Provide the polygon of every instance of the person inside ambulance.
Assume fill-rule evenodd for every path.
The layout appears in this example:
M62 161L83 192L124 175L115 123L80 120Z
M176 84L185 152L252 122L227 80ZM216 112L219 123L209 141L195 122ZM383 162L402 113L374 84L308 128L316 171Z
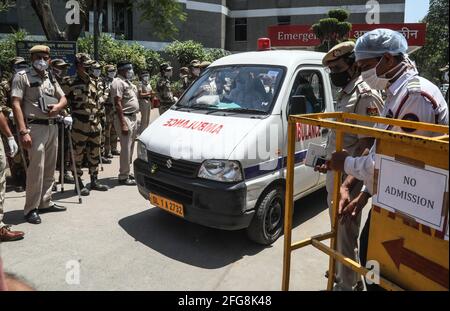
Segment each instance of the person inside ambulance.
M447 104L438 87L428 80L420 76L415 65L409 58L407 54L408 45L406 40L401 33L387 29L376 29L360 37L356 42L355 51L356 60L362 72L362 79L372 88L386 92L386 99L384 108L381 114L382 117L444 125L449 125ZM375 143L367 155L359 157L350 157L347 151L333 153L331 160L327 164L330 169L344 172L349 175L348 179L358 179L364 181L364 188L354 200L349 200L348 189L343 186L352 182L345 180L340 190L341 194L338 213L343 217L356 218L367 203L373 190L375 149ZM370 214L360 237L360 258L362 266L366 265L368 237L370 222ZM379 124L375 127L393 131L430 137L440 135L436 133L394 126L394 127Z
M305 96L306 102L305 113L307 114L316 112L320 112L313 108L318 106L318 101L315 95L312 87L310 82L304 77L300 75L299 75L295 83L296 87L293 88L294 92L293 93L294 96Z
M264 87L259 79L255 78L254 73L244 70L237 75L235 82L236 86L230 93L229 98L235 103L241 106L246 108L257 109L261 107L264 103L268 103L267 97Z

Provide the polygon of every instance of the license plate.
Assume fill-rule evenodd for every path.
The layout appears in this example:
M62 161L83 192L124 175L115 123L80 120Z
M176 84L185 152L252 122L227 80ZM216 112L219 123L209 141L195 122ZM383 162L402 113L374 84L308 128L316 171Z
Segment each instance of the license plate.
M184 217L184 209L182 204L173 201L157 195L150 193L150 203L162 209L166 210L166 211L181 217Z

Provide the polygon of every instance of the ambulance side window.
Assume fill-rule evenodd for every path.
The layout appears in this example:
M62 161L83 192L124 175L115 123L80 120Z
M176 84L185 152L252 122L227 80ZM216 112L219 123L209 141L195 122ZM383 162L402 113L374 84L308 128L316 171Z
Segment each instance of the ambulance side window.
M307 69L299 72L296 78L291 92L291 96L305 96L306 100L306 106L303 110L307 113L317 113L324 112L326 107L326 102L325 97L323 77L320 71L311 69Z

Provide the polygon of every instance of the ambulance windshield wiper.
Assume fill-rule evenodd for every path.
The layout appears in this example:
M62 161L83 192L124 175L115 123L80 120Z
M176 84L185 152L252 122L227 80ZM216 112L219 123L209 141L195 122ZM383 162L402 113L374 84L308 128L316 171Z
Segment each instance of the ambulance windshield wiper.
M216 111L225 112L232 112L239 113L256 114L267 114L267 112L262 110L247 108L229 108L227 109L219 109Z

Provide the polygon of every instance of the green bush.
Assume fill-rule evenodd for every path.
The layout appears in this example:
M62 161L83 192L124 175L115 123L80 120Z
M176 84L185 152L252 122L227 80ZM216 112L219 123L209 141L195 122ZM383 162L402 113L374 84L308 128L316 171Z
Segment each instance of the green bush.
M27 34L25 30L20 30L16 32L8 35L4 39L0 40L0 65L5 72L10 72L9 63L12 58L16 56L16 42L25 40Z
M335 18L336 19L340 22L346 21L349 17L349 12L343 9L333 9L328 12L328 16L331 18Z
M168 45L165 49L165 53L177 60L181 67L189 65L190 62L195 59L202 61L205 57L205 49L201 43L190 40L185 42L175 41Z
M102 34L99 39L99 61L102 65L111 64L116 64L122 60L129 60L136 69L137 73L143 70L149 70L154 73L159 71L159 66L162 62L162 59L158 52L143 47L143 46L136 43L129 43L119 39L120 40L115 39L108 35ZM90 35L83 38L78 39L78 51L93 55L93 36Z
M217 48L208 48L206 49L205 50L205 56L203 60L205 61L214 62L214 61L226 56L231 55L231 52L228 51L223 49Z

